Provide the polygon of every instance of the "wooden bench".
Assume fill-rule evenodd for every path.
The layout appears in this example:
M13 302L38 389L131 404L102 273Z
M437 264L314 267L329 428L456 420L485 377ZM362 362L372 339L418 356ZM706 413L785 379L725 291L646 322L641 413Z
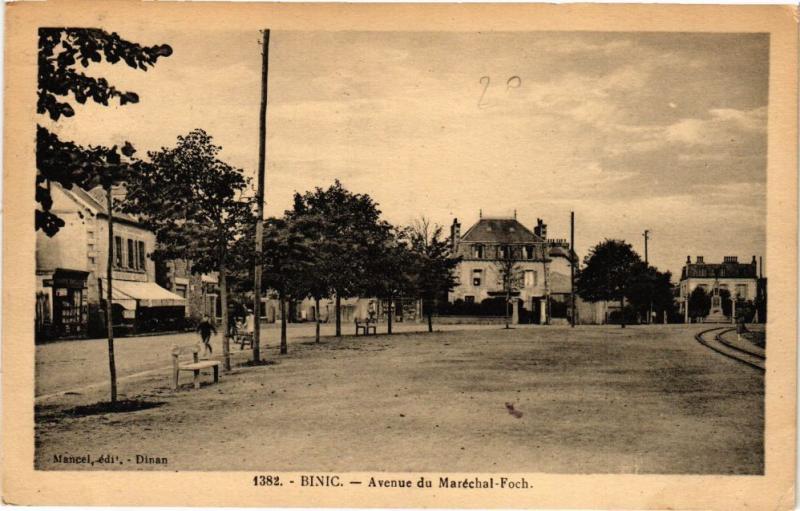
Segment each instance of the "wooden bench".
M213 368L213 380L216 384L219 380L219 370L220 362L211 360L199 360L199 352L203 348L199 345L184 346L180 347L176 345L172 348L173 370L173 389L178 390L179 377L180 371L192 371L194 387L196 389L200 388L199 376L201 369ZM192 353L192 363L180 362L180 356L188 353Z
M244 350L245 346L253 347L253 333L247 332L236 332L232 337L233 343L239 344L240 350Z
M377 334L376 325L374 321L369 319L363 321L355 318L355 335L358 336L361 330L365 335L369 335L370 329L372 332L375 336Z

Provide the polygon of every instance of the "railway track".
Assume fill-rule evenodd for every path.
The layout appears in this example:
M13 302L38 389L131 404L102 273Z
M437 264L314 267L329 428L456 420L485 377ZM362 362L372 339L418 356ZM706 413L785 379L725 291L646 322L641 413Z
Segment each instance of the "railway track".
M701 332L695 335L695 339L701 344L722 355L741 363L762 371L765 371L765 357L761 354L736 345L723 339L722 335L735 329L727 327L715 327ZM713 339L711 336L713 332Z

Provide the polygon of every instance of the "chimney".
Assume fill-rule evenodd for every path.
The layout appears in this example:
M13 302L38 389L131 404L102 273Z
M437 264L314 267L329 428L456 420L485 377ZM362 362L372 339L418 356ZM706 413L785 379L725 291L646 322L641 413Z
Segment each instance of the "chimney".
M736 256L725 256L723 260L724 263L729 263L734 264L738 263L738 257Z
M763 278L763 257L761 256L759 256L759 278Z
M460 238L460 229L461 225L455 217L451 226L451 239L452 249L454 253L457 249Z
M691 264L691 258L688 254L687 256L686 263L687 265Z
M537 224L533 231L535 235L540 237L545 240L547 239L547 225L543 223L543 219L537 218Z
M704 261L703 256L697 256L696 259L696 264L704 264Z

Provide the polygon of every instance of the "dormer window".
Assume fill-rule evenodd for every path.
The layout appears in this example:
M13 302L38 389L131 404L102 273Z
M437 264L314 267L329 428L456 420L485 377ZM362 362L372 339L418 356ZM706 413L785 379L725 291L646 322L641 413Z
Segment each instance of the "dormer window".
M524 247L525 254L525 258L530 260L534 258L534 248L532 245L528 245Z

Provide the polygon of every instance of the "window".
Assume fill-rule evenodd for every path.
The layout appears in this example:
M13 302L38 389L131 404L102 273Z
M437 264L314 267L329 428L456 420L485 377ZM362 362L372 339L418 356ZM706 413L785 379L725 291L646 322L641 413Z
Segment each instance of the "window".
M481 285L482 275L482 270L480 269L474 269L472 272L472 280L473 286L478 287Z
M529 288L535 287L537 284L537 276L536 271L532 270L525 270L524 275L524 287Z
M465 303L470 304L474 304L475 302L475 297L471 295L465 295L464 298Z
M136 261L134 244L134 240L128 238L127 243L127 268L135 268Z
M175 287L175 293L185 298L187 297L187 286L184 284L177 284Z
M482 259L483 257L483 245L474 245L473 248L473 257L478 259Z
M141 271L146 269L146 257L145 244L142 240L137 242L138 249L137 253L138 259L138 267Z
M507 259L509 256L509 246L504 245L500 247L498 256L503 259Z
M114 236L114 258L115 266L121 267L123 263L122 244L122 238L118 236Z
M534 258L534 248L532 245L528 245L526 246L525 247L525 258L530 260Z
M736 297L740 299L747 300L748 298L748 286L745 284L737 284L736 287Z

